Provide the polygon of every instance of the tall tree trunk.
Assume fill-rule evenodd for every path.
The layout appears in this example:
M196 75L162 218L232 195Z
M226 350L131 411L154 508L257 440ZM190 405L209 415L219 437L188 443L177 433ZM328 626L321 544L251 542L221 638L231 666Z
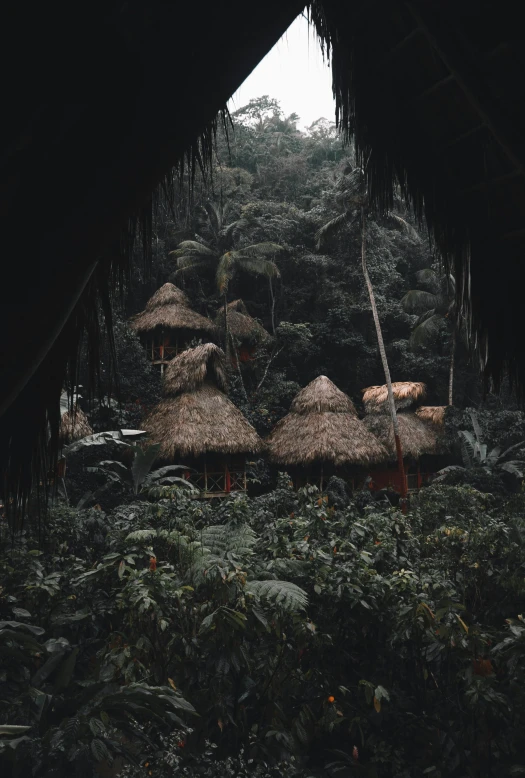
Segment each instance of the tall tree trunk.
M362 269L369 296L377 337L379 350L386 381L388 392L388 400L393 427L398 466L398 470L400 479L401 497L405 498L407 494L407 490L404 467L403 456L399 432L399 427L392 387L392 383L385 348L375 298L373 287L368 272L366 261L366 217L364 205L361 205L362 252L361 250Z
M449 373L449 381L448 402L449 406L453 406L453 392L454 370L455 357L456 337L456 330L454 327L452 339L451 353Z
M271 319L272 333L275 337L275 297L273 289L272 280L269 276L269 287L271 299Z
M227 366L229 369L229 351L230 347L229 340L228 324L227 313L227 295L228 294L224 293L223 301L224 307L224 329L225 351Z

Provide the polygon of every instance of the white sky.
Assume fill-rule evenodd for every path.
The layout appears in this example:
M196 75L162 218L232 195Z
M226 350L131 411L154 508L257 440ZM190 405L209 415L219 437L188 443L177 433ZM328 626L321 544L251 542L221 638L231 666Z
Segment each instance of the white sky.
M304 129L321 116L335 122L335 105L332 95L331 72L327 64L323 59L320 47L316 37L312 32L306 19L301 15L293 23L288 30L245 81L227 104L231 112L246 105L251 99L266 95L279 101L286 116L295 111L299 116L298 129Z

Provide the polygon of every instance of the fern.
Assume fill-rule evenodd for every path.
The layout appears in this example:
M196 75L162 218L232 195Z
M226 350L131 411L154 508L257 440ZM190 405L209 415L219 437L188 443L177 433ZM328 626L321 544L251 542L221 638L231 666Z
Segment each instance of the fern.
M305 609L308 603L308 597L305 591L298 586L288 581L278 580L259 580L257 581L249 581L246 586L246 591L252 594L259 599L271 602L285 611L290 612L295 612Z
M149 540L157 536L157 530L149 528L147 529L139 530L129 533L125 539L127 543L127 541L144 541Z
M230 525L212 525L203 529L201 535L201 542L203 547L211 554L224 559L229 558L233 555L240 557L246 557L253 554L253 548L257 540L257 535L249 526L245 525L233 527Z

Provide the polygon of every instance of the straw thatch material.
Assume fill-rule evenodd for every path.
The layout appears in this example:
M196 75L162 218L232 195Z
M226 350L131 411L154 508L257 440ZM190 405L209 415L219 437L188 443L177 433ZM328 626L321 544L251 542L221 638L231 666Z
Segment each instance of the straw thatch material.
M239 299L228 304L227 309L227 317L228 329L233 337L242 342L250 342L259 343L270 340L271 336L257 320L250 316L243 301ZM215 319L215 324L220 328L224 328L224 310L220 308Z
M164 375L163 386L163 391L166 396L171 396L186 392L192 392L207 379L218 386L219 390L226 391L227 383L224 352L217 345L210 343L206 343L180 353L169 362Z
M320 376L299 392L292 404L290 413L278 423L266 441L270 459L275 463L283 465L307 465L316 462L330 462L337 466L348 464L367 465L383 461L387 458L387 453L383 446L358 418L352 401L325 376Z
M426 385L421 382L393 382L392 387L396 409L400 409L407 408L415 404L425 396L426 392ZM367 413L383 413L388 411L388 393L387 384L380 386L372 386L363 390L363 400L365 407Z
M183 291L175 285L169 282L167 282L154 293L147 303L145 308L149 311L160 306L170 305L171 304L180 305L190 308L190 304L189 299Z
M410 412L398 413L398 419L401 444L404 456L409 456L416 459L425 454L439 454L439 445L437 433L428 423L421 420L415 413ZM374 434L386 449L388 453L388 459L396 460L396 452L392 421L390 415L383 413L373 413L366 416L363 421L369 431Z
M443 427L445 418L445 414L447 406L422 406L416 410L416 413L419 418L432 424L439 427Z
M184 292L171 283L166 283L152 296L146 305L145 310L130 319L130 325L137 333L151 332L157 328L176 330L181 329L207 333L211 335L216 334L216 328L212 321L194 311L189 305L189 301Z
M152 441L160 444L159 456L164 459L191 458L200 456L207 453L230 454L257 453L262 449L262 442L254 429L239 410L217 387L205 382L195 390L163 399L152 411L143 423L143 427L150 435Z
M308 414L314 412L330 412L343 414L348 413L354 416L358 416L355 407L351 399L344 393L329 379L326 376L322 375L312 381L297 394L291 405L290 412L298 414Z
M66 445L94 433L85 414L80 408L77 407L71 411L67 411L62 415L59 430L59 439L60 443Z

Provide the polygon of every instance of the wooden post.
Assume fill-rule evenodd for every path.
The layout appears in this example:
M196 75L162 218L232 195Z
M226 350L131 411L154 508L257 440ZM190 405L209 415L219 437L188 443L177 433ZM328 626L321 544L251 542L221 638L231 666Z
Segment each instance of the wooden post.
M230 493L231 489L231 479L228 467L226 463L225 464L225 489L226 493Z
M243 480L244 491L247 491L247 482L246 465L246 461L245 459L243 465L244 469Z
M208 489L207 470L207 465L205 457L204 459L204 489L205 493L208 493Z

